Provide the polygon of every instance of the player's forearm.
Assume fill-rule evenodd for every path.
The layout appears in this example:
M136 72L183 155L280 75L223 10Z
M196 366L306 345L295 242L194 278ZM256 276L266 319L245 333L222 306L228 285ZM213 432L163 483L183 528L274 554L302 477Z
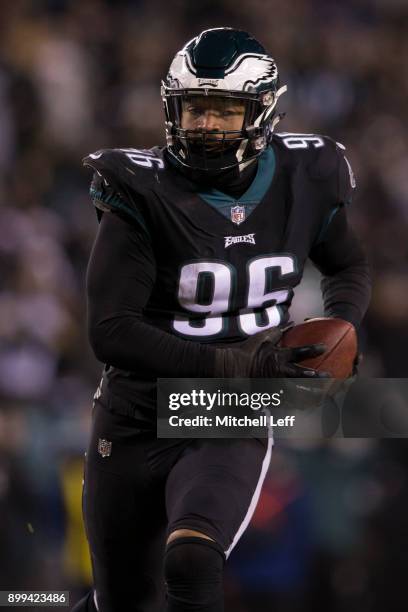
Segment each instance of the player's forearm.
M87 276L88 318L89 340L96 356L99 360L118 368L130 371L149 372L150 376L188 377L199 376L203 377L212 376L215 358L215 348L181 339L145 322L142 315L154 285L156 273L154 257L148 241L131 225L114 214L106 212L102 219L89 263Z
M321 286L325 312L326 316L342 318L350 322L355 326L359 326L365 314L369 304L371 293L371 282L370 267L365 253L357 237L348 223L345 209L341 208L337 213L326 232L323 239L314 246L310 254L310 258L323 275Z
M131 371L147 371L158 377L211 377L214 371L215 349L209 346L181 339L144 322L141 316L133 315L119 314L114 317L105 317L99 320L90 316L89 321L89 341L98 360L121 369Z
M369 265L367 261L364 259L330 276L323 277L321 284L324 306L325 316L341 318L350 322L356 327L359 326L367 310L370 301L371 291L371 282Z

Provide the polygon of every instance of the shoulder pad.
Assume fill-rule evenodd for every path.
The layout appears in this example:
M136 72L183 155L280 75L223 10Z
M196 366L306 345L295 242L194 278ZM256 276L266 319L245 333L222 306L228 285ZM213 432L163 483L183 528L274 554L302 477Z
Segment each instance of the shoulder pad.
M127 149L103 149L89 155L83 159L84 166L92 167L94 174L90 189L90 194L93 202L98 211L98 216L100 220L101 212L112 211L123 214L137 223L146 232L148 224L144 200L144 195L149 186L149 177L151 182L155 180L154 175L151 170L155 168L164 168L164 163L160 155L160 148L147 150Z
M349 161L345 155L340 155L339 166L338 178L339 186L339 202L347 205L351 203L353 197L353 193L356 188L356 182L353 170Z
M130 182L133 188L138 187L143 192L143 187L156 180L157 171L165 169L165 164L160 147L155 147L151 149L136 149L132 148L122 149L103 149L89 155L83 159L84 166L88 166L99 172L109 183L113 188L123 195L123 191Z
M348 203L351 199L352 192L355 187L355 179L350 165L344 154L345 147L328 136L313 134L301 134L285 132L275 134L274 139L277 145L284 153L290 164L296 166L300 164L304 167L310 179L318 181L326 181L332 179L335 185L339 203Z
M338 161L335 141L329 137L315 134L301 134L285 132L276 134L276 142L281 148L286 150L286 156L290 157L290 161L296 165L300 164L304 165L310 177L315 180L326 179L336 172Z

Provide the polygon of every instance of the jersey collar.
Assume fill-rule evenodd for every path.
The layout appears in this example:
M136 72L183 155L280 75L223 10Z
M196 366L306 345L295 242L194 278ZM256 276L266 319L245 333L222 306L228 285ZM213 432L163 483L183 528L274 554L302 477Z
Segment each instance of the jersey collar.
M231 206L244 206L246 210L246 218L252 213L265 196L271 185L274 176L276 164L275 159L275 154L272 147L267 147L258 160L258 166L256 174L251 184L242 196L235 198L215 188L198 192L198 196L208 204L229 219L231 218Z

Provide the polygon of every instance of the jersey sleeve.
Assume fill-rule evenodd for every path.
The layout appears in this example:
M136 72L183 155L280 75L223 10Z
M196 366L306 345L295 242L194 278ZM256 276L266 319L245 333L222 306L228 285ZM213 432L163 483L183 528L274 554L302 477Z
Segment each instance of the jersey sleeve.
M148 235L149 231L144 206L143 196L134 190L131 191L121 176L124 171L120 155L114 150L105 150L91 154L83 159L84 166L91 168L94 172L89 191L91 199L95 207L99 222L104 212L113 212L136 224L139 230Z
M340 209L351 204L353 199L356 186L355 178L350 163L344 153L345 147L339 143L336 143L329 138L329 149L327 154L328 164L332 169L329 178L330 187L329 191L327 204L320 227L320 230L315 241L315 246L321 243L325 238L328 230Z
M338 210L320 243L314 246L310 253L311 260L323 276L321 283L321 287L324 305L325 316L341 318L350 322L357 328L360 324L368 307L371 295L371 275L370 266L363 248L348 222L345 207Z
M89 192L92 201L97 211L99 222L104 212L113 212L136 223L139 229L148 235L149 233L143 214L137 206L131 206L103 177L98 171L95 171L93 177L90 187Z
M88 267L87 278L88 331L90 343L97 358L104 363L131 372L147 372L155 376L186 377L194 376L209 377L213 375L215 359L215 349L210 346L182 339L153 326L144 320L144 310L154 286L156 275L156 265L152 245L139 233L135 232L131 226L117 215L104 215L100 224Z
M338 143L336 143L337 148L338 162L337 178L338 182L338 205L349 205L352 201L354 192L356 188L356 180L350 163L344 153L344 147Z

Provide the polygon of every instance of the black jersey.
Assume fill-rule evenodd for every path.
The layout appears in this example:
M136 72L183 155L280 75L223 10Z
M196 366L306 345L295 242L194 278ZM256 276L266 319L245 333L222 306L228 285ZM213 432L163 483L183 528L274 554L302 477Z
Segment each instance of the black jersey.
M293 291L301 280L306 259L316 253L317 264L325 274L326 254L319 254L333 220L341 208L350 201L354 185L354 179L342 147L326 136L287 134L276 134L272 143L259 158L256 175L246 192L237 200L216 189L204 190L178 171L169 161L161 148L147 150L125 149L101 150L85 158L84 163L96 171L90 194L99 211L115 211L127 218L144 251L147 264L155 270L143 283L149 289L143 302L142 320L152 329L158 329L184 340L219 346L244 339L267 328L285 324L288 320ZM177 375L177 370L147 367L138 362L136 372L128 371L121 377L127 380L153 380L159 375ZM125 362L118 358L116 368L110 370L112 379L119 379ZM330 263L333 272L345 266L333 259ZM348 258L346 249L339 256ZM327 313L346 317L342 313ZM180 377L186 373L180 368Z
M149 236L157 268L156 282L144 312L147 321L153 325L185 338L218 343L233 341L286 322L294 288L301 280L305 261L314 245L320 240L335 211L351 198L351 188L348 169L341 150L330 139L317 137L307 140L284 137L275 137L274 145L261 154L254 182L238 201L219 191L198 192L196 186L168 165L160 148L144 151L119 149L102 151L87 157L85 162L99 172L121 197L101 203L128 213ZM97 204L104 197L93 188L92 194ZM305 148L293 148L295 142L308 144Z

